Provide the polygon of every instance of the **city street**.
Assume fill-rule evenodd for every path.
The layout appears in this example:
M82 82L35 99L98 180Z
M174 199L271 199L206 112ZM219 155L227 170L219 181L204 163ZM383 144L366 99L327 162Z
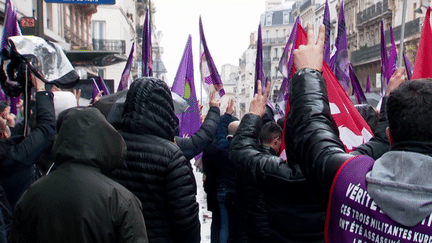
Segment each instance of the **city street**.
M211 212L207 210L206 194L204 191L202 177L203 174L201 172L197 171L195 166L194 165L195 159L191 160L191 161L194 172L194 174L197 184L197 200L199 204L199 217L201 224L201 243L210 243L210 229L212 217L212 213Z

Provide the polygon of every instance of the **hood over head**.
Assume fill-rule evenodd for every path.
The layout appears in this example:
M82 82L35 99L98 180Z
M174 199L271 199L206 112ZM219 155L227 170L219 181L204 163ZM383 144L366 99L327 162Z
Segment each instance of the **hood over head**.
M164 138L171 141L174 141L174 136L178 134L179 121L174 111L173 101L170 89L165 82L159 79L151 77L143 77L134 81L128 91L123 111L121 129L132 133L141 134L149 134Z
M405 226L413 226L419 223L432 213L432 177L429 175L432 170L432 157L424 154L405 151L391 151L386 153L374 163L372 170L365 176L368 183L368 192L372 198L385 214L395 221Z
M125 162L126 150L126 145L121 135L116 131L112 125L107 122L105 118L97 108L71 108L65 116L53 147L53 154L56 164L60 164L69 162L89 165L97 167L105 174L120 166Z

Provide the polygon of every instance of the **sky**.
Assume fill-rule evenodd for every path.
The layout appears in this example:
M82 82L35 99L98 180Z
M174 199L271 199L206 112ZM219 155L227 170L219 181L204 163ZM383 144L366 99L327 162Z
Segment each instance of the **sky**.
M188 36L192 35L192 44L194 60L194 74L195 87L197 94L197 98L200 99L200 82L201 78L200 74L198 61L200 40L199 33L199 16L201 16L205 36L208 48L220 75L221 73L221 66L225 64L232 64L238 66L240 56L248 49L250 33L257 31L260 20L260 15L265 12L265 0L156 0L152 0L152 4L156 7L154 22L157 31L162 31L163 35L160 43L164 50L162 59L168 72L167 75L169 85L171 85L174 79L184 51Z

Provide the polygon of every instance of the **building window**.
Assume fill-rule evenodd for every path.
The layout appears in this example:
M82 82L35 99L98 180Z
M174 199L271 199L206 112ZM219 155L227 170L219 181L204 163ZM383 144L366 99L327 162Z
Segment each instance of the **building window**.
M105 21L92 21L92 37L95 39L105 39L106 23Z
M283 11L283 24L286 25L284 24L289 24L289 12L285 11L284 13Z
M46 6L46 17L47 15L46 24L46 28L52 30L53 30L53 12L52 5L51 3L47 3Z
M278 57L278 48L273 49L275 50L275 56L273 57Z
M276 31L276 36L274 37L278 38L279 37L278 34L278 30L274 30Z
M268 26L272 25L272 14L270 13L266 15L266 25Z
M286 29L283 29L283 37L284 37L288 36L286 34Z
M266 33L266 37L267 39L270 38L269 34L269 30L267 30Z

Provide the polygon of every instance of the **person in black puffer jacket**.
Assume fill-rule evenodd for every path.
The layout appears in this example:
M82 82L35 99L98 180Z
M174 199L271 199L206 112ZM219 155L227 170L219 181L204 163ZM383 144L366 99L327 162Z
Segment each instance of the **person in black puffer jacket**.
M187 242L191 243L200 242L200 224L198 216L198 204L196 200L197 187L190 162L185 158L182 152L174 142L174 137L178 132L178 119L175 115L171 93L166 83L161 80L150 77L144 77L134 81L128 91L124 107L120 128L120 132L127 144L127 156L125 165L112 173L111 177L134 193L142 202L149 243Z

